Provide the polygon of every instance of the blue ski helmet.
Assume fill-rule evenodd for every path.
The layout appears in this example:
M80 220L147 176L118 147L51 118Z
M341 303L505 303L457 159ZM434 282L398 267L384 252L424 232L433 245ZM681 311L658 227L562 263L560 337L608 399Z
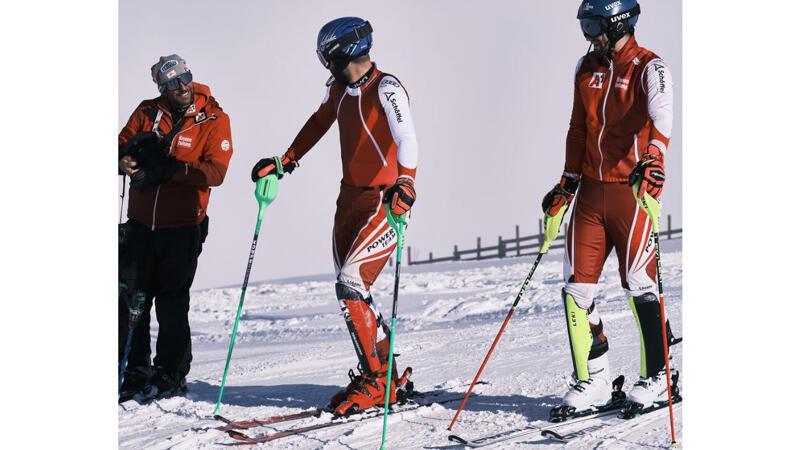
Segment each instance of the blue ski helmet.
M582 0L577 16L580 21L582 31L585 37L595 37L606 33L612 47L621 38L626 34L633 34L640 12L640 7L637 0Z
M319 32L317 40L317 54L323 66L330 69L341 70L352 60L368 53L372 45L372 28L369 22L357 17L343 17L331 21L324 25Z

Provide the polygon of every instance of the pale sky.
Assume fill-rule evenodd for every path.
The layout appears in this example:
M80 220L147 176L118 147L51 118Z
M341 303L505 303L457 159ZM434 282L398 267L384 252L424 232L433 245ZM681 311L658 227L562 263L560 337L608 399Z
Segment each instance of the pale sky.
M576 61L588 50L575 17L580 1L388 1L219 1L166 2L148 0L119 2L119 129L141 100L159 95L148 71L159 56L178 53L185 59L196 80L210 86L212 93L231 118L234 152L224 184L212 190L209 208L210 232L199 265L193 288L241 284L258 211L249 170L258 159L283 153L324 96L328 74L315 55L316 36L322 24L337 17L353 15L369 20L374 28L372 58L381 70L395 74L408 90L419 143L418 194L406 240L420 259L430 251L441 257L452 251L452 246L473 247L477 235L490 244L500 235L511 237L517 223L524 235L536 232L542 196L558 181L563 167L565 138L572 101L572 82ZM281 181L278 197L266 212L251 277L253 281L321 273L333 273L330 238L341 173L337 125L301 160L301 167ZM671 67L675 89L675 121L667 161L667 183L664 195L664 214L672 214L673 226L682 225L682 64L681 1L643 0L636 32L638 43L656 52Z

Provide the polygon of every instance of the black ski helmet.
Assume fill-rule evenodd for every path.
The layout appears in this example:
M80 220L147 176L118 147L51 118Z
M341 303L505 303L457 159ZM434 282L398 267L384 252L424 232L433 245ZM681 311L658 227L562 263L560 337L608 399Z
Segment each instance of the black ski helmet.
M580 22L583 35L589 37L595 37L605 33L608 37L611 48L626 34L633 34L640 12L640 7L637 0L582 0L577 16Z

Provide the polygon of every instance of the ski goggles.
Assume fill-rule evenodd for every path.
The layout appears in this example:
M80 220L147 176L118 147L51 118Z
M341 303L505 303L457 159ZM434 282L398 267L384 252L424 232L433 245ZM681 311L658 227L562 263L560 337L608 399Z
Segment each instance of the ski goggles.
M603 34L608 30L608 26L604 18L597 16L595 17L584 18L580 19L580 23L581 29L585 37L595 38Z
M187 85L192 82L193 78L191 72L186 72L173 78L163 83L159 84L159 89L162 93L165 89L170 91L180 89L180 84Z
M357 42L362 38L369 36L373 31L373 30L368 20L363 25L340 37L331 43L324 51L319 49L316 52L319 60L325 68L330 68L332 59L337 56L341 57L342 56L348 57L351 55L344 55L342 49L352 44ZM342 53L342 55L337 55L337 53Z

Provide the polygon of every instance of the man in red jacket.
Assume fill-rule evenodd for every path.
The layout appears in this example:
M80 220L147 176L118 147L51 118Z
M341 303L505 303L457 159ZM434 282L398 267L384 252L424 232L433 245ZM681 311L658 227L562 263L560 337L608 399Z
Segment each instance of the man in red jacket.
M192 74L181 57L175 54L163 57L150 69L161 96L139 104L119 134L119 172L131 178L127 222L120 228L120 360L127 333L128 303L138 292L146 298L143 312L135 330L120 400L124 401L137 395L141 399L168 396L185 390L185 377L189 371L192 358L188 316L191 286L208 229L207 207L211 188L222 184L233 151L229 119L205 85L193 81ZM153 366L151 371L149 321L154 298L159 329Z
M636 0L584 0L577 15L584 35L594 49L578 61L575 74L573 107L566 142L566 160L561 180L545 197L542 204L545 213L552 217L564 212L575 196L575 202L567 233L564 273L566 284L562 292L574 369L575 384L564 398L565 406L580 411L605 404L610 400L612 391L608 355L609 344L594 299L603 266L612 249L616 251L622 284L639 327L641 348L640 379L628 394L629 400L647 406L666 397L666 380L661 319L656 278L656 263L650 219L637 203L628 182L630 177L641 179L640 197L646 192L655 198L660 197L665 179L664 160L671 134L673 115L672 77L667 66L655 53L639 46L633 34L640 8Z
M319 32L317 51L321 63L333 73L327 84L327 91L319 108L307 121L281 159L286 172L292 172L300 160L321 138L334 122L338 121L343 174L334 222L333 237L334 264L337 273L336 294L358 357L360 373L357 377L350 370L351 384L330 400L336 414L345 415L384 403L385 389L390 388L390 402L396 402L395 388L403 383L395 373L388 377L389 331L370 294L370 288L396 246L397 237L387 222L384 203L389 203L393 213L399 215L408 211L416 198L414 187L417 163L417 143L406 90L395 76L377 70L368 53L372 44L372 29L370 23L356 17L345 17L328 22ZM274 158L265 158L256 164L252 172L253 181L276 171Z

